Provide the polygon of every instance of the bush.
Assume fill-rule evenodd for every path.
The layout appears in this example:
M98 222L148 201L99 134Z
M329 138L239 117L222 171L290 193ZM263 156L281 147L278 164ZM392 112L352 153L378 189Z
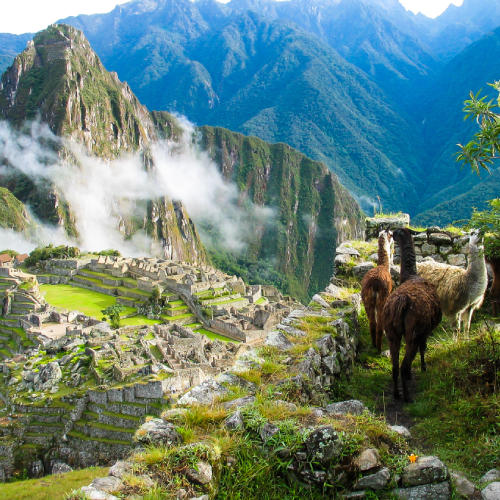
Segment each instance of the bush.
M62 245L57 247L55 247L51 244L45 247L38 247L30 253L30 255L25 261L26 265L29 267L35 266L38 262L47 260L55 258L59 259L68 258L76 258L80 256L81 252L79 248L66 246Z

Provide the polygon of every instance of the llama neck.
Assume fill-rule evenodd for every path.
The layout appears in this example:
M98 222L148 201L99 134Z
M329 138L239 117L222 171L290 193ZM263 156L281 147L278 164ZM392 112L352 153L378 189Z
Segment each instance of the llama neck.
M390 245L386 237L380 236L379 240L378 257L378 267L383 266L389 269L390 259Z
M401 284L413 277L418 276L416 263L416 259L414 247L413 242L410 237L410 241L397 241L400 249L401 259L400 284Z
M467 269L467 273L468 279L474 282L484 282L487 280L487 276L486 263L484 257L482 248L470 242L470 259L469 264Z

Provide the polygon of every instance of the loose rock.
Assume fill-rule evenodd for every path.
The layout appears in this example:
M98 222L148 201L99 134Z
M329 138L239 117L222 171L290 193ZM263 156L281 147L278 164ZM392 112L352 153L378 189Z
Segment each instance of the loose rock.
M196 469L189 469L186 473L186 477L193 483L203 486L209 483L212 479L212 469L211 465L203 461L199 461L196 466Z
M363 490L369 488L376 490L380 490L384 489L390 480L390 472L388 468L384 468L379 471L373 474L363 477L359 479L355 486L355 490Z
M376 468L380 466L380 455L377 449L365 449L361 454L358 460L359 468L362 472L368 471L372 469Z
M416 486L445 481L449 479L449 473L447 467L436 457L430 456L428 457L422 457L418 458L416 463L409 464L403 471L402 476L402 482L403 486Z
M393 491L393 494L402 499L411 500L450 500L451 496L451 488L450 483L447 481L437 484L430 484L396 490Z
M500 482L495 482L491 483L482 490L481 493L484 500L499 500L500 498Z
M233 430L240 430L244 428L244 421L242 415L240 411L237 411L227 418L224 424L228 429Z
M178 401L178 405L203 404L212 404L216 397L220 397L228 393L228 389L227 389L215 380L209 379L196 386L181 397Z
M331 415L341 415L345 414L360 415L367 409L360 401L356 400L343 401L345 402L334 403L326 406L326 412Z
M231 401L227 402L222 405L224 409L237 408L239 408L253 404L256 400L255 396L246 396L244 397L238 398Z
M305 442L306 448L309 456L311 460L316 460L322 463L327 463L341 454L343 449L342 443L340 441L337 434L332 426L325 426L317 429L309 435Z
M282 333L278 331L274 331L269 333L264 343L265 345L270 346L276 347L278 350L283 351L287 350L293 347L294 344L288 340L286 336Z
M496 469L493 469L489 471L479 480L480 485L481 484L485 484L500 479L500 471Z
M141 426L136 433L136 438L139 443L146 444L154 443L156 444L160 443L172 446L182 443L183 440L181 435L176 431L173 425L160 419L153 419L141 425Z
M389 426L390 429L395 432L399 434L405 438L406 439L412 439L412 436L410 432L406 427L402 426Z

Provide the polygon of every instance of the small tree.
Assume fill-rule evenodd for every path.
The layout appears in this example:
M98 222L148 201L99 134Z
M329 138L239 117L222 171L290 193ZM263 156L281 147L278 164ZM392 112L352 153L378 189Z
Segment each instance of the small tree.
M110 306L105 309L101 310L101 312L103 315L103 321L106 321L109 316L109 318L111 327L114 329L120 328L121 323L120 313L124 311L125 307L120 304L115 304L117 305Z

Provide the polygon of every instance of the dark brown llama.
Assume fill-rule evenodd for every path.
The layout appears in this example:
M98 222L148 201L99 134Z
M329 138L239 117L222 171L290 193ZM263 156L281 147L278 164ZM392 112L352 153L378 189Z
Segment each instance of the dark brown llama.
M387 300L383 312L385 332L388 340L392 363L392 375L394 387L394 398L399 400L398 378L400 370L403 393L404 402L412 402L407 384L411 377L411 364L420 350L422 372L426 370L424 355L428 338L442 319L442 311L439 297L433 284L417 276L416 260L413 241L411 236L413 232L406 228L399 228L393 232L393 237L399 247L401 258L400 286ZM399 368L399 352L403 336L405 341L405 356Z
M392 289L393 284L390 272L390 260L392 236L392 232L383 230L379 233L378 263L377 267L369 271L362 280L361 291L361 297L369 320L371 337L373 346L380 352L382 347L383 331L383 309Z
M494 317L500 316L500 258L496 257L486 257L486 262L490 265L493 272L493 282L489 293L492 307L492 313Z

